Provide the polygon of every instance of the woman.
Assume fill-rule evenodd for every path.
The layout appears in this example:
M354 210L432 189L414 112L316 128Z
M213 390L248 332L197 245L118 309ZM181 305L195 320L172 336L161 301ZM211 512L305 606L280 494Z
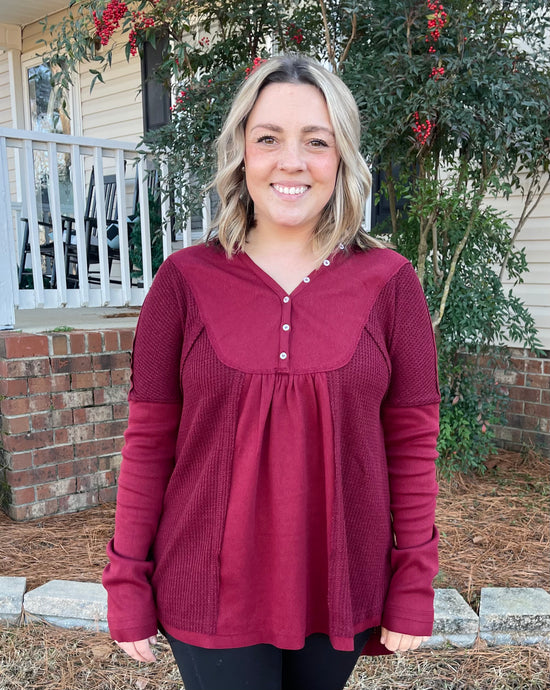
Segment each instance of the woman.
M289 56L270 59L250 75L237 95L218 142L219 164L216 185L221 199L215 234L207 243L175 253L161 266L143 307L135 337L129 421L119 482L115 535L108 547L110 559L103 580L109 594L109 623L113 639L137 661L155 660L150 647L158 627L168 636L187 690L309 690L341 690L360 654L413 650L431 634L433 615L432 580L437 570L437 531L434 525L436 444L439 399L434 341L426 303L411 263L367 235L361 224L371 176L359 152L359 118L356 104L344 83L311 60Z

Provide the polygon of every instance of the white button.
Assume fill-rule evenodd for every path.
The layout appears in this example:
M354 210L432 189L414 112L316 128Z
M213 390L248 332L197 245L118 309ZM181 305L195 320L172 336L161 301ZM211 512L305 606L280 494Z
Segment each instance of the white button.
M288 356L286 352L281 352L280 355L279 354L281 360L285 360L287 357Z
M327 259L326 258L323 262L324 267L325 266L329 266L330 265L330 261Z
M289 331L290 329L290 325L288 324L283 324L282 329L285 331Z
M284 304L285 303L288 303L290 301L290 297L289 296L285 296L283 299Z
M342 243L341 242L339 246L340 250L344 250L345 249L345 245Z
M304 283L308 283L310 282L310 278L309 277L305 277L303 280Z

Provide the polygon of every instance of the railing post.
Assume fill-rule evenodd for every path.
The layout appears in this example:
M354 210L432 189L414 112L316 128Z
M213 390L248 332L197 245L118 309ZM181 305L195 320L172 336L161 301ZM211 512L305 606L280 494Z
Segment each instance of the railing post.
M16 265L15 248L11 218L11 211L9 181L7 174L8 168L6 138L1 136L0 141L0 330L12 330L15 325L15 293L18 288L16 276Z

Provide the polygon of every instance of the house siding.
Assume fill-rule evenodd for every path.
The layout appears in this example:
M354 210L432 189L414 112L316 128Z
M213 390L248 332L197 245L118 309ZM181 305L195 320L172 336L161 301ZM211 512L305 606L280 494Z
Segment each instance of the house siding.
M517 238L516 243L517 248L524 248L529 270L524 275L524 282L515 286L509 280L503 283L506 288L512 288L515 295L523 300L535 320L539 333L539 338L545 350L550 350L550 191L545 194ZM515 225L520 217L523 209L524 200L519 192L507 199L492 199L488 202L496 208L505 212L511 216L511 222Z
M93 77L89 71L89 64L81 64L79 79L79 97L81 113L81 134L86 137L121 140L137 143L143 135L142 103L139 91L141 82L140 62L138 57L131 57L129 61L126 59L124 47L120 41L120 35L115 34L111 40L115 48L112 55L112 63L105 76L105 84L97 81L90 92L90 88ZM23 31L23 61L33 57L43 49L43 45L36 41L44 37L41 24L36 22L25 27ZM65 12L59 12L51 16L49 23L55 24L61 21Z

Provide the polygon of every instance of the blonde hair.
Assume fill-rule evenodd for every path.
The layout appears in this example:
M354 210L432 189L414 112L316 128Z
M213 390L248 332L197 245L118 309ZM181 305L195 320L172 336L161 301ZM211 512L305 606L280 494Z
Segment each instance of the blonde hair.
M350 91L342 81L313 60L300 56L284 55L269 59L253 71L238 91L217 142L218 171L212 185L217 189L220 201L216 218L207 238L207 242L216 236L228 255L243 249L248 231L254 226L254 204L248 192L243 168L245 149L245 129L248 118L262 89L273 83L306 84L318 88L324 96L335 136L336 145L340 158L334 191L323 211L314 232L314 246L321 262L341 244L365 249L387 245L368 235L362 224L366 200L370 191L371 177L368 167L360 153L360 124L358 108Z

